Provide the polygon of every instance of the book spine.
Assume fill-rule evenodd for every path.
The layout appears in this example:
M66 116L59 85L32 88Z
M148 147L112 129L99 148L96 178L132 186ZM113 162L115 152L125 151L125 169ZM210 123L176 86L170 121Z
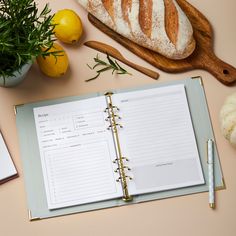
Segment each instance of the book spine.
M112 100L112 92L109 92L105 94L106 97L107 107L104 111L108 113L107 119L110 123L108 129L112 131L112 133L114 141L115 146L116 156L115 160L113 162L117 164L118 168L114 172L118 172L120 176L117 180L117 181L121 182L121 184L123 191L123 200L126 201L131 201L133 197L129 194L128 187L128 183L127 181L133 179L125 173L131 169L126 165L126 162L128 162L128 158L122 156L121 148L119 140L119 136L118 131L119 128L123 128L121 124L116 121L120 119L121 119L117 113L118 113L119 109L118 107L113 105Z

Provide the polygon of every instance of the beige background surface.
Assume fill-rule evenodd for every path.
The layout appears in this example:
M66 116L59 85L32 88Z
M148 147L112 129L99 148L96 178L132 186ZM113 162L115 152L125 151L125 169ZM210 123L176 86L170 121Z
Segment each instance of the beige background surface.
M84 81L95 74L87 68L86 63L92 63L92 58L96 56L97 52L82 45L86 40L94 40L103 41L116 47L122 52L124 56L138 64L154 69L150 64L137 57L93 27L88 21L86 12L73 0L48 0L53 12L65 8L73 8L81 17L84 26L85 32L80 44L76 46L64 46L69 56L70 62L70 72L62 79L51 79L43 76L36 65L33 66L24 82L15 88L0 88L0 126L13 159L16 164L20 177L0 186L0 234L6 236L20 235L24 236L33 235L71 235L186 235L204 235L213 236L224 235L231 236L236 235L236 199L236 151L221 135L219 123L219 112L225 98L236 90L236 85L232 87L227 87L221 84L209 73L199 70L178 74L168 74L158 70L161 76L157 82L134 70L125 66L134 76L112 76L110 72L105 73L97 80L88 83ZM113 88L123 88L180 79L201 74L203 79L211 117L219 152L227 189L216 193L217 208L213 211L208 206L208 193L203 193L122 207L114 208L32 222L28 222L26 198L21 159L20 158L19 145L13 109L13 104L26 103L32 101L55 98L73 95L80 95ZM209 0L188 0L206 16L211 23L214 30L215 39L214 44L214 50L220 58L236 67L236 30L235 26L236 20L236 0L219 1ZM38 0L40 8L45 4L46 0Z

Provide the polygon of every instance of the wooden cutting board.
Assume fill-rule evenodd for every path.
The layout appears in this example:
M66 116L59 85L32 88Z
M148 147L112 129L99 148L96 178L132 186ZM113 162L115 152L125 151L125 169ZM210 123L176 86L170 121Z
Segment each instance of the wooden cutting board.
M236 80L236 68L224 62L215 56L213 49L213 34L211 26L209 22L201 12L200 12L190 4L184 0L177 0L178 3L190 20L192 24L194 31L194 37L197 43L196 48L192 55L185 59L181 60L175 60L169 59L157 53L136 44L124 37L115 32L106 26L102 23L96 18L90 14L88 16L89 21L95 26L103 32L143 59L158 68L164 71L171 73L183 72L195 69L202 69L207 71L211 73L217 79L221 82L226 85L232 85Z

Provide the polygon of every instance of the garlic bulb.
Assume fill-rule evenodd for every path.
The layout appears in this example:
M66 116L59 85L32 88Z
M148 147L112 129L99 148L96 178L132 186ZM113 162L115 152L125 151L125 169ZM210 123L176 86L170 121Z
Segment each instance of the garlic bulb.
M224 136L232 145L236 147L236 93L234 93L228 97L227 98L224 103L224 104L221 109L220 114L221 129Z

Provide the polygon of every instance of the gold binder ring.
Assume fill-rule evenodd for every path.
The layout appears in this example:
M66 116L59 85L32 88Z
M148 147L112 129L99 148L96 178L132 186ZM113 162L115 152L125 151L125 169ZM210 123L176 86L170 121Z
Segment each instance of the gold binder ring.
M120 182L121 181L121 177L120 177L116 179L116 182Z
M123 166L123 169L127 169L129 172L131 169L131 168L127 166ZM118 168L116 168L114 172L116 172L116 173L120 170L119 166Z
M123 128L123 126L121 124L117 123L113 124L116 126L120 126L118 127Z
M104 111L104 112L108 112L110 110L114 110L119 111L120 109L116 106L112 106L110 103L108 106Z
M108 121L113 118L112 117L110 114L109 116L107 116L105 120ZM122 118L118 115L114 114L114 117L120 120Z
M108 126L107 130L111 130L113 127L114 129L114 126L116 125L112 124Z
M134 179L130 176L126 175L125 178L131 180L132 180ZM116 182L118 182L122 181L122 178L120 177L119 176L116 180Z
M132 180L134 179L130 176L124 176L130 180Z
M110 130L112 128L114 128L118 126L118 127L123 128L123 126L122 125L118 123L114 123L114 124L109 125L107 129Z
M124 160L128 162L130 160L128 158L124 157L122 157L122 160ZM118 162L120 160L117 158L113 160L113 162L114 164Z
M120 109L116 106L112 106L110 107L114 110L115 108L118 112Z

